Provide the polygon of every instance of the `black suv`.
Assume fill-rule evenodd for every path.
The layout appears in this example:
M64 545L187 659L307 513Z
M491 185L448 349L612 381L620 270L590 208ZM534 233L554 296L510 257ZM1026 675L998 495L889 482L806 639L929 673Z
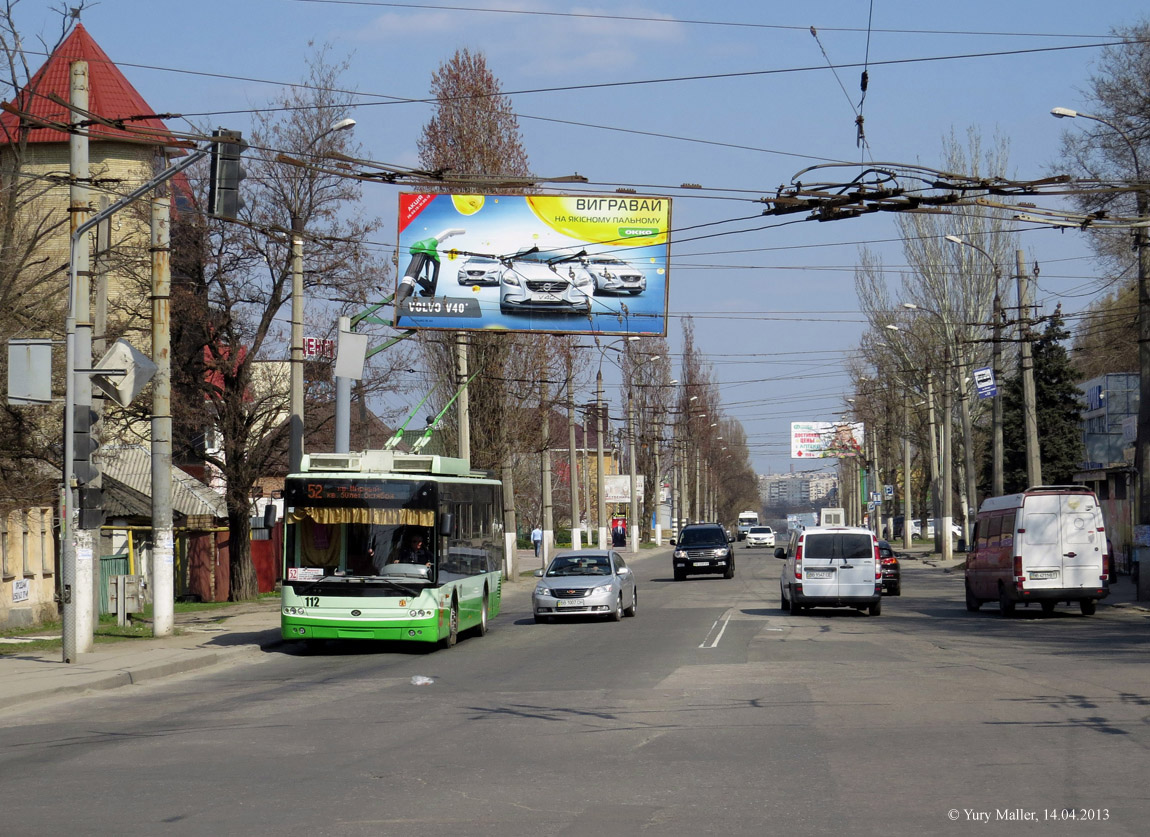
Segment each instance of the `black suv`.
M735 571L734 552L730 545L733 540L726 532L722 525L713 523L697 523L684 526L677 539L672 539L671 543L675 548L673 554L674 577L676 581L684 580L688 574L709 573L723 573L725 578L733 578Z

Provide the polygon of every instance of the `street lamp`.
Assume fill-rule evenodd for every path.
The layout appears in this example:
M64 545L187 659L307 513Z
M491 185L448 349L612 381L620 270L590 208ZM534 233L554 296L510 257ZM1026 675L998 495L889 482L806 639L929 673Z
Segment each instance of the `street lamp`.
M951 397L952 373L949 339L944 348L943 368L942 409L943 414L941 464L942 475L941 502L941 519L936 516L935 536L936 544L944 560L950 560L953 556L951 537L951 528L953 517L953 478ZM944 324L948 324L941 314L912 303L903 303L902 307L912 310L920 310L938 317ZM931 381L928 377L928 398L933 406L931 388ZM969 450L970 440L968 435L966 443ZM965 398L964 391L959 397ZM908 525L904 518L904 527ZM891 330L899 330L896 326Z
M289 472L296 472L301 468L304 442L303 320L304 314L303 273L303 239L305 220L294 205L289 208L291 224L292 273L291 308L290 409ZM310 151L321 139L333 133L350 129L357 123L354 119L346 118L335 122L315 136L307 143L306 150Z
M1137 221L1132 229L1137 260L1138 310L1139 401L1135 449L1135 469L1138 481L1137 523L1144 527L1150 525L1150 257L1148 253L1146 223L1150 222L1147 191L1144 186L1138 149L1126 131L1106 118L1061 107L1054 107L1050 113L1057 118L1082 118L1102 123L1119 135L1128 147L1134 168L1135 179L1140 188L1135 190ZM1138 600L1150 599L1150 577L1139 576L1137 596ZM1139 562L1144 548L1135 546Z
M946 235L945 239L953 243L969 247L981 254L990 262L993 269L995 289L993 307L992 369L994 378L995 390L992 400L992 493L994 497L1004 495L1003 453L1003 421L1001 391L1001 314L1002 310L1000 293L1001 271L995 259L983 248L956 235Z

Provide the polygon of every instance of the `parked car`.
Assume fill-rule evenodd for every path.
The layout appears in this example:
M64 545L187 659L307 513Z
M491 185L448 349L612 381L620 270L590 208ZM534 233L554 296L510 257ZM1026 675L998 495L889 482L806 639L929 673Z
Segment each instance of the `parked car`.
M495 259L487 257L473 256L463 261L459 268L457 276L459 285L464 286L470 285L493 286L498 286L503 268L502 263Z
M577 267L577 262L570 257L554 257L538 251L531 250L521 252L509 260L500 277L500 311L504 314L520 312L572 314L585 316L590 314L593 289L591 277L586 270Z
M698 523L685 525L676 539L672 539L674 579L681 582L688 574L711 573L722 573L726 579L733 578L735 571L734 549L729 545L735 540L722 525L715 523Z
M550 621L555 618L576 615L602 616L618 622L623 616L635 616L637 611L637 586L634 575L621 556L613 550L579 550L561 552L556 555L545 570L537 570L534 574L539 580L533 594L533 611L536 622Z
M812 607L849 607L868 611L871 616L881 615L882 580L877 538L871 530L854 527L814 527L793 532L787 548L776 548L775 556L785 561L780 579L780 607L795 616Z
M911 523L911 531L912 539L922 539L921 521L915 518ZM951 527L951 537L957 539L963 537L963 532L961 527L957 524L952 522ZM931 519L928 523L926 538L931 539L935 538L935 520Z
M584 259L585 268L591 275L595 293L605 292L639 294L646 290L646 279L643 272L622 259L608 255L592 255Z
M749 528L745 537L747 548L756 547L775 547L776 543L776 537L772 528L768 526L753 526Z
M878 544L882 578L883 591L884 595L901 596L901 574L900 563L889 542L881 539Z

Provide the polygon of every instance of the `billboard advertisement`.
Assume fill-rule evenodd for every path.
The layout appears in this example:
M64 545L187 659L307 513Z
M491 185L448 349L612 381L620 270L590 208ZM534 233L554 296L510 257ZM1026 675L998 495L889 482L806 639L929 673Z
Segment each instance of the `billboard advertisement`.
M802 459L861 457L864 440L864 425L860 422L791 422L791 458Z
M631 503L630 476L626 474L620 475L604 475L604 494L606 503L620 504ZM642 503L644 499L644 477L636 474L636 502Z
M531 331L554 333L665 335L668 299L671 198L628 195L481 195L400 193L398 254L403 272L397 284L394 326L401 328Z

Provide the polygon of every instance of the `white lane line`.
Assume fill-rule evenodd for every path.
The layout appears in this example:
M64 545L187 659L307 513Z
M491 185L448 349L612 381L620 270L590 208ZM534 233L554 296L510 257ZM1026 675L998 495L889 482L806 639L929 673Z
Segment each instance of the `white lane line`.
M712 648L717 647L734 612L734 608L729 608L720 619L715 622L703 642L699 647L702 648ZM715 634L716 628L720 630ZM709 639L714 635L713 640Z

